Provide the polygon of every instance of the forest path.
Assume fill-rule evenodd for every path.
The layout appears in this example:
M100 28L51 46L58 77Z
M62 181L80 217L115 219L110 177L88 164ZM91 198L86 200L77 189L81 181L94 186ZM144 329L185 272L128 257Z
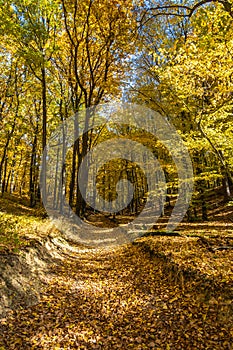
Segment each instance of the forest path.
M231 349L231 342L229 338L229 329L218 323L218 311L215 304L206 302L187 286L182 286L178 283L171 282L169 274L165 274L160 261L154 259L134 245L129 245L120 248L84 251L76 254L73 258L69 258L60 266L54 266L54 276L44 292L40 303L27 309L15 311L6 319L2 321L0 332L2 339L0 343L0 350L23 349L47 349L51 350L66 349L173 349L213 349Z

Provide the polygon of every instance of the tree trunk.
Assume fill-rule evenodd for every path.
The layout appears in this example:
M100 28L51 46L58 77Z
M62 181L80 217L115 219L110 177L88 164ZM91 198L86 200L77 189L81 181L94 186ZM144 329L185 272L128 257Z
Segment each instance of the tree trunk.
M8 158L6 155L5 159L4 170L4 174L2 182L2 197L6 189L6 187L5 189L6 185L7 177L6 179L7 174Z
M46 83L46 72L45 67L43 61L43 65L41 69L42 77L41 81L42 93L42 112L43 110L42 119L42 149L43 153L42 158L42 171L41 175L42 193L43 202L46 206L46 198L47 194L46 183L46 155L47 132L47 104Z
M230 183L232 183L232 179L231 176L230 171L225 161L222 151L217 149L214 144L208 136L203 129L201 125L201 120L198 124L199 131L200 131L202 135L209 143L220 162L222 171L223 179L224 198L227 200L231 199Z
M36 163L36 159L37 141L37 131L36 129L33 142L31 155L30 172L29 188L30 198L30 207L34 207L36 203L36 196L35 189L36 185L34 181L35 179Z

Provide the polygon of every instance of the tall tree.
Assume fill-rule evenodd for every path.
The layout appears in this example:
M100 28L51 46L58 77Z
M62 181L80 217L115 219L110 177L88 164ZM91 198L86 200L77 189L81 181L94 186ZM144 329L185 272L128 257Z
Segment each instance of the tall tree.
M123 76L126 65L125 59L134 51L133 41L132 40L135 34L135 22L132 11L133 6L132 1L123 2L107 1L96 1L88 0L81 2L75 1L71 3L65 0L62 0L63 16L64 22L65 34L63 38L65 47L63 54L63 65L67 65L67 58L64 53L69 57L67 76L71 88L74 112L78 112L83 105L87 108L85 126L87 129L90 117L88 108L97 104L105 98L115 94L119 85L120 80ZM77 172L81 163L87 152L90 142L89 134L85 133L79 139L79 122L77 118L75 122L76 138L73 148L72 173L70 185L69 202L72 207L73 204L75 184L76 186L76 212L81 215L86 207L77 183ZM87 180L86 175L82 173L81 178L85 189L85 184Z
M42 113L42 149L44 150L46 146L47 132L47 120L48 116L47 105L47 71L49 62L56 48L56 31L59 24L59 8L56 2L44 0L44 1L31 0L26 2L18 1L7 1L2 3L2 11L4 11L4 19L2 25L7 27L9 36L14 44L14 50L16 50L17 54L24 58L26 64L34 75L36 79L38 79L41 85ZM44 200L46 197L46 155L44 152L43 161L42 181L44 194Z

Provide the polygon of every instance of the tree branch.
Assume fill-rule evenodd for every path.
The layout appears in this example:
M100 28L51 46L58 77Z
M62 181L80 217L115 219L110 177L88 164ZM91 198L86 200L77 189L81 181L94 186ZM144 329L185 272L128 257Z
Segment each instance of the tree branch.
M233 18L233 11L232 6L230 2L226 0L203 0L198 2L194 5L192 7L185 5L174 4L168 5L164 5L153 7L150 8L145 11L144 12L140 20L140 27L145 24L153 18L159 16L169 16L184 17L188 17L190 18L194 13L198 9L206 4L211 3L218 3L222 5L223 5L225 11ZM179 10L182 10L186 13L179 13ZM169 10L177 10L175 11L169 12ZM149 18L145 19L148 14Z

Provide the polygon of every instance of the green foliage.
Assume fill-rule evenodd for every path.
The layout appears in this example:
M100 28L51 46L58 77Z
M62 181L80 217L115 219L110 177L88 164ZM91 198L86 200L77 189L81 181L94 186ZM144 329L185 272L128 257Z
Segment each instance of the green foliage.
M3 213L0 213L1 230L0 239L0 245L2 245L11 249L12 247L16 248L20 245L19 230L19 225L18 218L13 215L7 215Z

